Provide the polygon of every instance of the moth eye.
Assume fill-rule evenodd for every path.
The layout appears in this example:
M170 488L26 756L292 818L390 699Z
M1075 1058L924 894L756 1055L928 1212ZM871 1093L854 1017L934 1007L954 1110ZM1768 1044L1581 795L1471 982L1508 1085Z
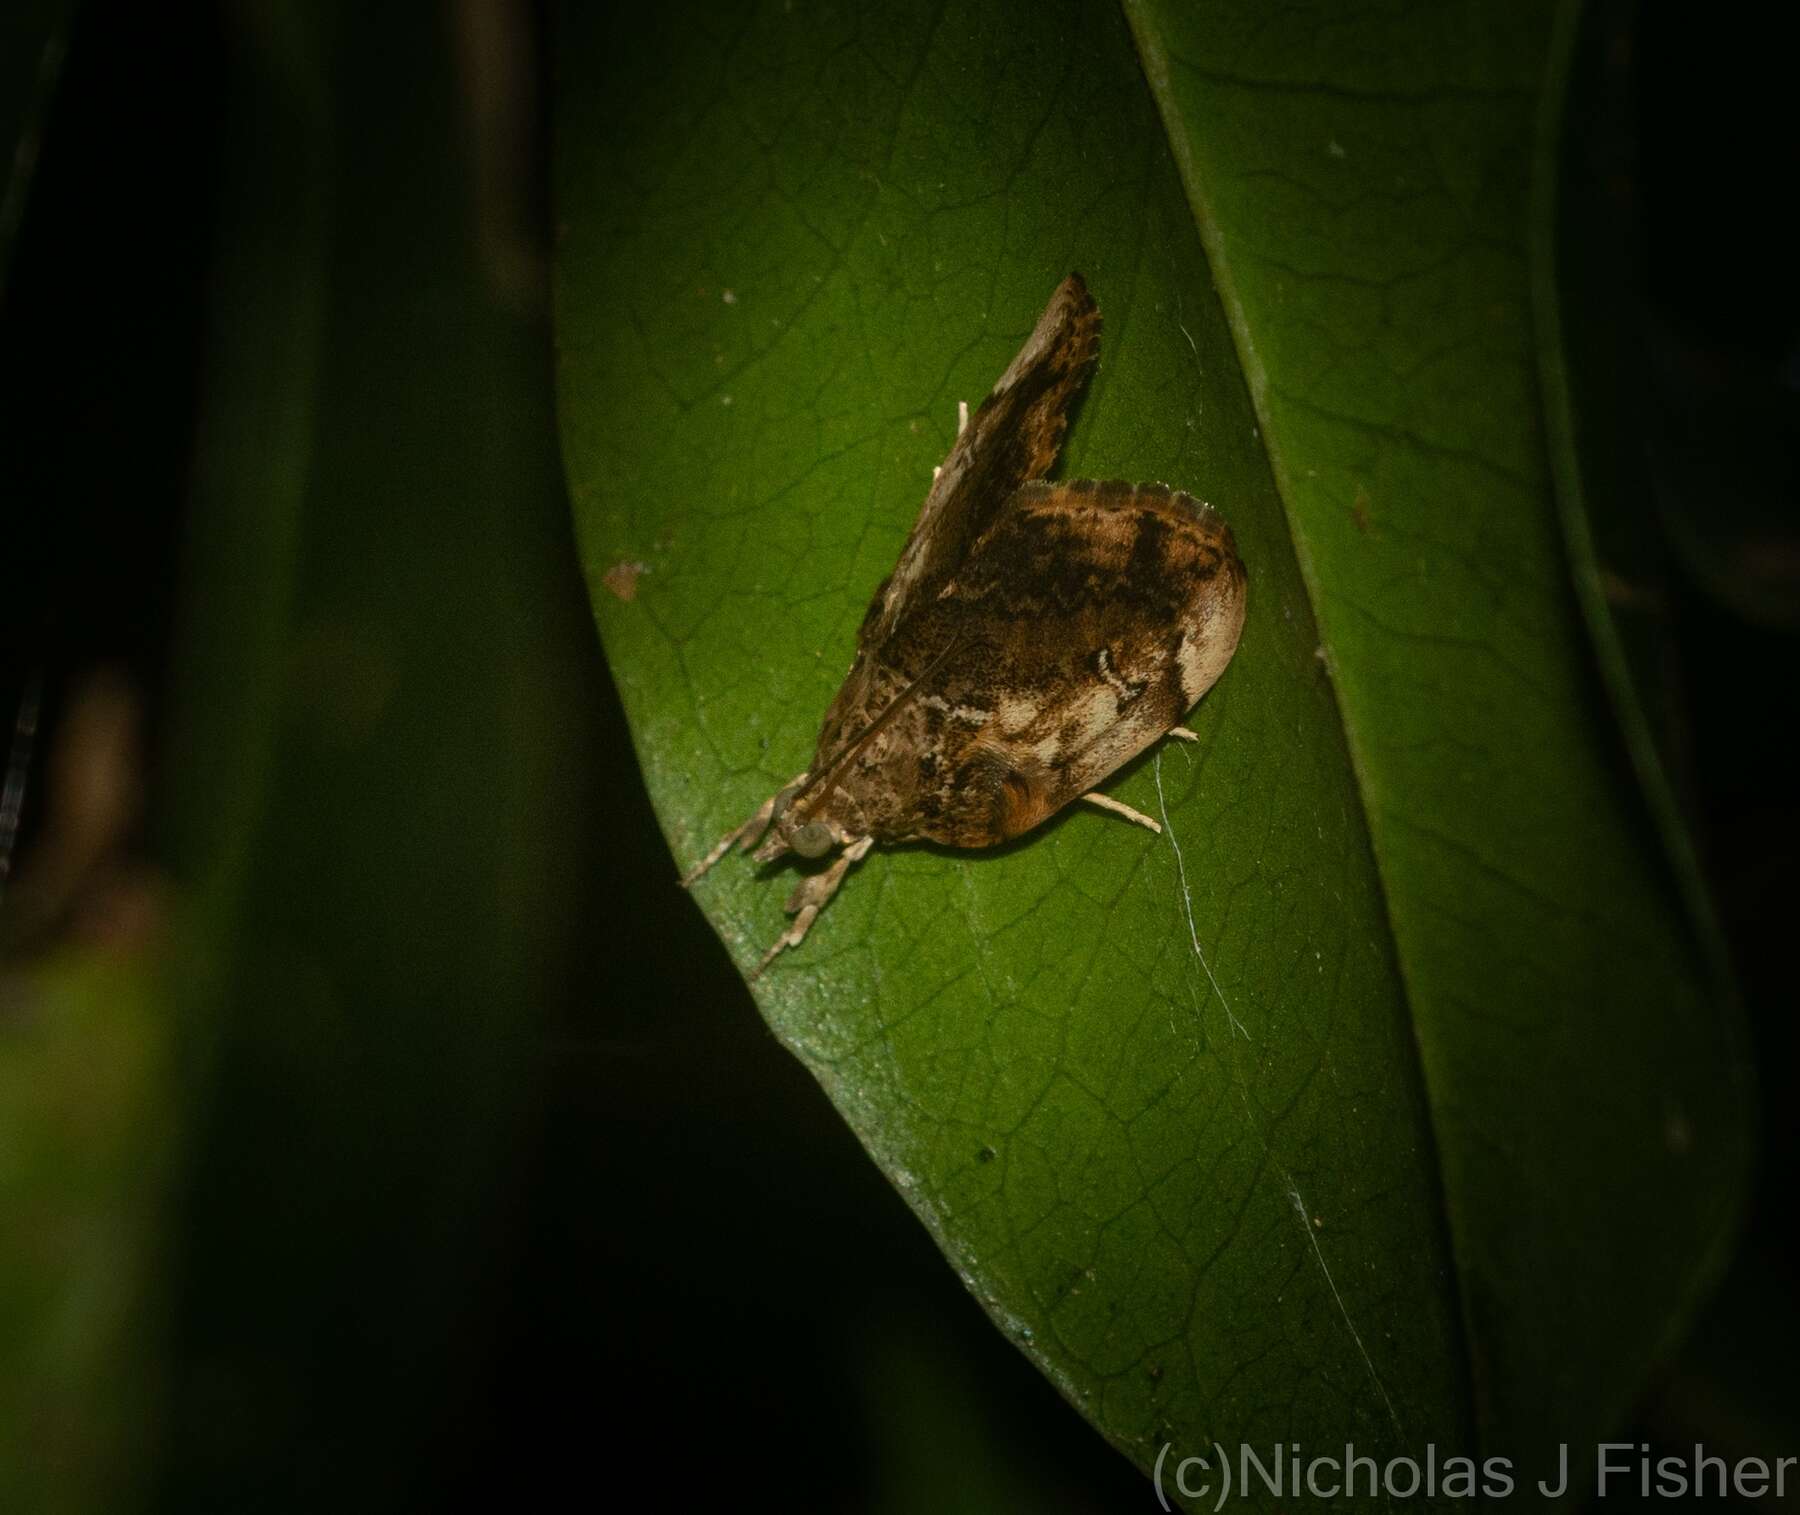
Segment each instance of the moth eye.
M789 839L789 846L801 856L811 859L822 857L833 845L834 839L828 826L821 821L812 821L796 829Z

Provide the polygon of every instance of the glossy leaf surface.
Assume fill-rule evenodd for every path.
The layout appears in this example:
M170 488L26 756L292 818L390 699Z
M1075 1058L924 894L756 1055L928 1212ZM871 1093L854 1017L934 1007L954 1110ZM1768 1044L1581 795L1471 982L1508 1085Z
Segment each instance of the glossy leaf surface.
M984 395L1063 273L1081 270L1105 314L1101 367L1066 449L1061 475L1164 480L1207 498L1230 519L1250 574L1250 615L1239 657L1190 722L1203 740L1127 768L1108 791L1167 822L1163 837L1075 812L995 855L878 851L756 994L771 1025L815 1073L989 1310L1107 1436L1147 1467L1162 1446L1351 1442L1378 1456L1486 1449L1529 1458L1552 1426L1597 1430L1622 1404L1729 1219L1743 1142L1729 1032L1619 770L1564 573L1537 409L1525 244L1538 78L1550 40L1545 12L1466 6L1438 31L1250 19L1224 8L993 5L948 12L718 8L620 31L572 6L560 36L558 337L564 449L595 609L656 804L682 868L804 765L871 592L889 568L955 428L956 403ZM729 859L695 893L743 965L777 936L790 877Z

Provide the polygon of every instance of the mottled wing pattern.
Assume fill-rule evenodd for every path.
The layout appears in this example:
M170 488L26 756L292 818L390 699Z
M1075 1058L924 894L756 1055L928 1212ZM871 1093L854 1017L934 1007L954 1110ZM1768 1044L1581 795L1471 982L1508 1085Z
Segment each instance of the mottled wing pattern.
M1079 274L1071 274L1058 286L1023 347L972 416L942 466L891 575L874 597L860 637L864 644L880 643L910 609L932 598L955 573L971 547L1023 482L1045 478L1060 452L1072 407L1087 383L1097 358L1101 323L1098 309Z
M894 571L876 592L860 629L855 660L822 723L811 765L716 845L683 880L691 884L735 844L766 864L791 853L832 862L803 876L785 905L792 922L759 962L758 974L782 951L799 945L850 869L876 844L928 840L965 849L995 845L1024 833L1077 798L1088 795L1113 772L1169 732L1218 678L1234 654L1244 620L1245 576L1229 527L1210 507L1164 485L1043 481L1059 454L1072 409L1097 362L1100 314L1079 275L1060 284L1026 342L964 429L935 479ZM1154 822L1110 801L1111 807L1155 829Z
M891 575L875 593L860 630L855 663L823 721L812 771L821 772L840 756L905 684L890 658L885 672L878 664L902 619L933 601L960 566L972 546L1023 483L1045 477L1057 459L1074 405L1085 387L1097 359L1101 322L1098 308L1079 274L1071 274L1059 285L1022 348L975 412L941 467Z
M888 651L892 663L915 671L882 735L850 761L870 770L838 779L861 796L872 834L884 842L925 839L963 848L993 845L1023 833L1095 786L1173 727L1222 673L1238 642L1245 610L1245 575L1228 525L1212 508L1166 486L1082 481L1065 484L1033 483L1020 488L976 544L937 602L902 625Z

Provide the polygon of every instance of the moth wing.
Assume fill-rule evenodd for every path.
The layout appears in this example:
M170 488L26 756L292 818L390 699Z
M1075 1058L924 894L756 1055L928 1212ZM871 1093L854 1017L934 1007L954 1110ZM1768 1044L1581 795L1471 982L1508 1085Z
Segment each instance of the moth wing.
M895 651L949 647L915 693L918 716L930 726L919 739L943 754L936 781L915 797L919 837L961 847L993 845L1030 829L1088 791L1168 732L1221 675L1235 650L1245 617L1245 575L1229 527L1212 508L1168 486L1083 482L1022 486L974 545L934 606L902 629Z
M879 647L909 611L935 598L1019 486L1047 475L1058 457L1071 412L1097 361L1101 321L1097 306L1080 275L1071 273L1056 289L1026 342L972 416L941 467L890 577L876 594L859 636L860 647Z
M811 769L817 775L832 769L892 700L941 649L934 647L910 658L895 643L902 622L934 603L977 541L1025 482L1040 478L1053 467L1067 429L1069 416L1096 363L1101 322L1097 306L1078 273L1061 282L1018 354L971 417L939 471L892 573L876 591L860 628L856 659L822 721Z

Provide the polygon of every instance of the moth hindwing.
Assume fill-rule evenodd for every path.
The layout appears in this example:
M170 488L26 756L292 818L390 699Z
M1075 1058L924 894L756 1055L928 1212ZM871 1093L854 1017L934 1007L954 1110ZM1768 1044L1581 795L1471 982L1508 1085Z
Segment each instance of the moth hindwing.
M696 865L682 881L691 885L735 844L765 864L789 854L831 862L801 879L785 906L792 921L751 975L802 940L846 874L874 845L927 841L964 849L992 846L1024 833L1079 798L1156 830L1156 822L1094 791L1110 774L1165 735L1189 735L1179 721L1223 673L1238 644L1245 612L1245 574L1228 525L1213 508L1163 484L1049 480L1074 408L1097 362L1101 316L1081 277L1073 273L1059 285L1024 345L964 427L934 480L893 572L876 591L860 629L854 662L822 722L811 763Z

